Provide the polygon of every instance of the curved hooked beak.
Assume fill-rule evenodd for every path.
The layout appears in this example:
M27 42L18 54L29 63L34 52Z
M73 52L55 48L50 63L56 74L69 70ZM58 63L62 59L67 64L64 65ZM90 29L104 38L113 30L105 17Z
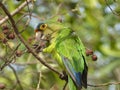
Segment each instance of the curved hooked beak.
M45 39L44 38L43 32L36 29L35 32L35 37L37 41L40 41L41 39Z

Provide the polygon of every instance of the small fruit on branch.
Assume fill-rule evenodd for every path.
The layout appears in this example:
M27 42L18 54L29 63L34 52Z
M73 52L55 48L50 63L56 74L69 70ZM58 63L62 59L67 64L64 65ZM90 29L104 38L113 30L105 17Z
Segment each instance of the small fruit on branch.
M1 83L0 83L0 90L3 89L5 89L5 84Z
M87 49L86 50L86 56L93 55L93 50Z
M15 34L13 33L11 33L7 35L7 39L12 39L12 41L15 37Z
M22 51L18 50L17 50L15 54L16 54L17 57L19 57L23 54Z
M97 57L94 53L92 56L92 60L95 61L97 60Z
M5 38L3 38L2 41L5 45L6 44L8 40Z

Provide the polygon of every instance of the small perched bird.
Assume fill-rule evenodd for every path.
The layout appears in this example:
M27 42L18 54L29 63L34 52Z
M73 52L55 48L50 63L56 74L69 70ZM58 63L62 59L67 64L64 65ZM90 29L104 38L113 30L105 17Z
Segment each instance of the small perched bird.
M50 53L55 59L58 63L61 68L66 72L68 76L68 80L69 90L81 90L83 85L84 88L87 88L87 75L88 69L86 61L86 55L85 48L83 44L80 39L72 29L64 26L63 23L58 22L57 19L52 19L54 20L47 20L39 23L36 28L35 30L36 34L36 40L40 42L45 42L44 44L46 45L43 49L42 51L48 53Z

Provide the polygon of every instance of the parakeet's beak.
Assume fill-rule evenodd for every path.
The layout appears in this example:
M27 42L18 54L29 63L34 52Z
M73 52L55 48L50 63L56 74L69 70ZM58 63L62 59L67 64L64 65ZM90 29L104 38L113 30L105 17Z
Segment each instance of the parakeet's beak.
M43 35L44 34L40 31L36 29L35 32L35 37L37 41L40 41L42 39Z
M37 29L35 29L34 32L36 33L40 30Z

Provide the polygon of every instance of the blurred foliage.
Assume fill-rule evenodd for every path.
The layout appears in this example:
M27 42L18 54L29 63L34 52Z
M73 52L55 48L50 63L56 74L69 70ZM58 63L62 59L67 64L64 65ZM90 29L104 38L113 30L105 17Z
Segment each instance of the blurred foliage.
M88 83L93 84L100 84L110 82L116 82L120 81L120 21L120 16L113 14L109 7L106 5L108 4L113 10L114 13L115 11L118 15L120 11L119 3L120 5L120 0L64 0L35 0L35 2L33 2L27 6L14 16L13 17L19 30L27 42L29 42L31 46L32 44L33 43L29 41L30 37L34 37L34 29L40 20L48 19L53 17L54 16L58 16L63 19L63 24L64 22L66 26L70 27L74 30L75 30L82 40L87 48L93 49L98 57L98 61L94 62L88 57L89 70L88 77ZM24 90L60 90L62 89L65 82L59 79L59 76L54 73L38 62L30 53L26 52L27 51L25 47L19 40L17 37L14 39L8 39L7 44L3 41L5 37L8 37L1 34L0 37L0 67L5 66L0 72L0 83L6 84L5 85L5 90L22 90L16 79L15 74L8 64L9 64L13 67L16 72L22 86ZM22 4L25 0L1 0L10 12L14 11L18 6ZM118 90L120 89L120 85L108 85L110 86L100 87L89 87L89 85L87 90ZM44 58L50 65L61 71L56 62L52 59L50 55L42 54L40 54L40 57ZM0 32L3 33L3 26L7 26L10 33L13 33L13 30L9 21L9 20L0 26ZM6 16L0 7L0 19L1 19ZM19 51L21 55L19 57L16 53L15 49ZM9 61L9 63L5 65L6 61ZM104 2L107 1L107 4ZM32 13L31 17L30 13ZM20 45L19 47L19 43L21 43Z

